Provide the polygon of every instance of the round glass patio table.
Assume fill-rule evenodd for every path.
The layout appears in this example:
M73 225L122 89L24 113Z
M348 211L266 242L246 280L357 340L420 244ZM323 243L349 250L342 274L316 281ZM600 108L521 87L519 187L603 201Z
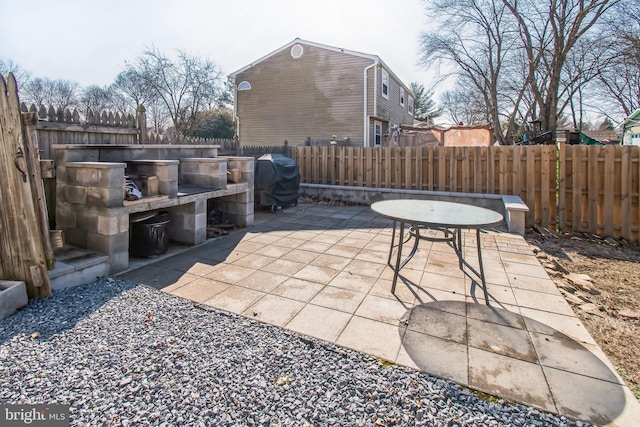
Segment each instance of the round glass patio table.
M416 253L420 239L447 241L451 243L458 257L460 269L464 271L464 265L481 279L485 302L489 306L489 299L483 267L480 236L480 231L485 228L495 227L501 224L504 218L500 213L489 209L467 204L432 200L400 199L374 202L371 206L372 210L382 216L393 220L393 231L388 260L388 264L394 269L392 288L394 294L399 272L413 256ZM464 259L462 248L461 233L462 229L475 229L478 255L479 272ZM412 250L406 259L402 261L403 238L405 230L405 223L411 226L410 233L414 238L414 244ZM443 238L431 238L420 235L420 228L427 228L441 231L445 234ZM400 224L398 247L395 266L390 263L395 241L396 223Z

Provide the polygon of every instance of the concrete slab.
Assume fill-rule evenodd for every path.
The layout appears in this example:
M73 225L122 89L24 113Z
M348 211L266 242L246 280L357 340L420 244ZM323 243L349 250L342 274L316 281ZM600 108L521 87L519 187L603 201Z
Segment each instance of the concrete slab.
M481 391L513 401L526 402L533 406L552 412L556 411L556 406L549 388L541 365L506 356L489 351L469 347L469 380L468 385Z
M390 324L357 316L353 316L341 334L336 341L337 344L346 347L372 354L388 361L396 361L399 352L404 334L404 328L399 328Z
M428 373L435 376L452 380L461 384L469 384L468 348L467 345L409 330L407 330L404 337L402 346L399 352L396 362L402 365L408 366Z
M248 317L278 326L283 327L287 324L304 308L306 304L299 301L295 301L274 295L266 295L242 313Z
M215 280L201 277L197 279L177 288L170 290L169 293L173 295L198 302L203 303L226 289L230 286L229 285Z
M330 342L335 342L342 332L351 318L351 314L331 309L310 304L307 304L285 327L296 332ZM318 322L319 318L323 321Z

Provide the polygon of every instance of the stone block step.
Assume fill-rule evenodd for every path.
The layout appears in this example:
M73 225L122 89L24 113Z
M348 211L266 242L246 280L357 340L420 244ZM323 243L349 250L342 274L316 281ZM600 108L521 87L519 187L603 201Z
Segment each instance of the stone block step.
M109 256L107 255L76 247L69 245L64 245L63 247L55 250L56 265L54 270L49 271L49 276L52 290L57 290L81 285L93 282L99 278L108 275L109 271Z

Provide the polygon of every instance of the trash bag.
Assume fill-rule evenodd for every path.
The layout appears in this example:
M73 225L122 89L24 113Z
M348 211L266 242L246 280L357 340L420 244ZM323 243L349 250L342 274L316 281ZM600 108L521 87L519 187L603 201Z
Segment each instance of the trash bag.
M125 189L126 193L125 196L125 200L129 201L142 199L143 195L142 194L136 185L133 181L129 179L125 179Z

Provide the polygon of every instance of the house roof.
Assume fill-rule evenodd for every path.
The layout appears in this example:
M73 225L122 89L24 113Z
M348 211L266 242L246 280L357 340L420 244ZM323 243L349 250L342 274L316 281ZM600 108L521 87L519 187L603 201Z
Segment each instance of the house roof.
M394 78L397 81L415 98L415 94L413 92L390 68L379 56L331 46L296 38L296 39L277 49L249 64L230 74L229 77L234 78L239 74L279 53L291 47L297 43L337 52L369 59L374 63L380 63Z
M623 122L623 127L626 128L632 127L636 125L640 124L640 108L636 110L626 118Z
M620 142L620 136L613 130L586 130L581 132L582 133L596 140L601 141L606 141L604 140L615 142Z

